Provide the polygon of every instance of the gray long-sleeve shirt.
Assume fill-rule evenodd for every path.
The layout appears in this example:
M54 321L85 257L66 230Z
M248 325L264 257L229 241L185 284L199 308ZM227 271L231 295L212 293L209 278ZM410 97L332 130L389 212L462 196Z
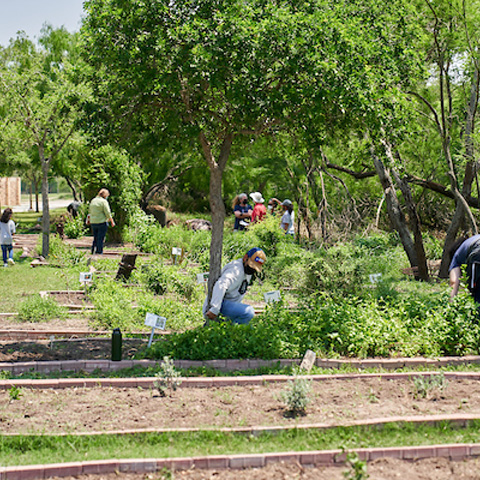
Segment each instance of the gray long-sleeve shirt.
M238 259L227 264L222 270L221 275L215 284L213 290L209 309L206 298L203 308L203 314L205 315L208 310L218 316L224 299L234 302L241 302L253 277L251 275L247 275L244 270L243 259Z

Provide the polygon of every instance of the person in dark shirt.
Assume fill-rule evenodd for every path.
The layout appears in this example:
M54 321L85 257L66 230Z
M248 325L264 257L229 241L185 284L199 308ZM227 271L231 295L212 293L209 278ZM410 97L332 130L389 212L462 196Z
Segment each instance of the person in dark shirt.
M245 193L241 193L235 197L232 206L234 212L235 218L235 222L233 231L235 232L244 230L249 224L253 210L252 206L248 204L248 198Z
M468 238L463 238L455 242L450 250L450 255L452 259L449 268L449 282L452 289L449 297L452 299L458 294L460 284L461 272L461 265L468 265L468 258L477 245L480 247L480 235L475 235ZM475 288L471 283L472 279L469 277L469 288L476 302L480 304L480 288Z

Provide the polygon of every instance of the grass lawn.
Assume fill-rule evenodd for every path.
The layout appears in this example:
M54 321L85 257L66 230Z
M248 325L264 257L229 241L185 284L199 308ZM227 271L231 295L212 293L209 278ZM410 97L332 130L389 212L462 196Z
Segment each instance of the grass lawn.
M13 221L15 222L16 226L17 233L30 233L31 229L41 222L42 216L42 212L28 211L24 212L14 212L13 217ZM51 232L55 232L55 222L58 217L67 213L65 208L50 209Z
M365 448L462 443L480 443L480 423L474 420L468 428L456 428L447 422L436 427L419 424L386 424L380 429L365 427L340 427L328 429L291 430L277 434L262 434L257 436L209 431L189 433L172 432L168 433L147 433L128 435L45 436L41 435L23 436L0 436L0 464L6 466L97 460L113 458L153 458L262 453L270 452Z
M17 312L19 304L29 296L44 290L66 290L68 277L70 288L78 286L78 273L72 273L67 277L64 269L41 267L32 268L30 265L31 259L21 259L16 258L16 264L7 268L0 268L0 312L4 313L11 312Z

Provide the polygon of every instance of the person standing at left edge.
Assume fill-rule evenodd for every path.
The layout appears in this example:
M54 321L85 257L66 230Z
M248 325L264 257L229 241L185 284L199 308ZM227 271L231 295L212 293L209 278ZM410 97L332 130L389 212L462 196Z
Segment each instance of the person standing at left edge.
M109 222L113 228L115 223L112 216L109 204L107 200L110 194L106 188L102 188L91 202L89 208L90 223L92 228L93 236L93 241L91 249L91 254L103 254L103 248Z
M208 296L204 302L203 311L207 326L209 320L216 320L219 314L237 324L248 324L255 314L253 307L242 302L248 288L251 284L254 278L255 274L260 273L266 260L266 256L263 250L259 248L252 248L241 258L228 263L222 270L221 275L213 287L212 298L208 306Z

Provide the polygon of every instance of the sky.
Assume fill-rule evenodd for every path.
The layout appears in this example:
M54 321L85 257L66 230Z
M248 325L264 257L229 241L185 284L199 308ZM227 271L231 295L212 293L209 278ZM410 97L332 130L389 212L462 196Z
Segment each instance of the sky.
M0 45L7 46L10 39L16 37L16 33L21 30L25 31L30 40L36 42L40 34L40 31L44 23L50 23L55 29L63 26L70 32L79 31L83 12L83 0L0 0Z

